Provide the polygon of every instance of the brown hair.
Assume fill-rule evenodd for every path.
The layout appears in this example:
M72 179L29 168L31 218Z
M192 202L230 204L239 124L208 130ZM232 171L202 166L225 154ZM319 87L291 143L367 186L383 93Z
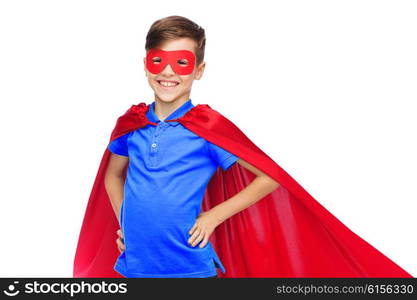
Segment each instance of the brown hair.
M205 43L206 43L205 32L203 28L194 22L182 16L172 15L155 21L151 26L146 37L145 51L148 51L149 49L156 48L163 42L179 38L186 37L194 40L197 44L197 48L195 49L196 59L196 65L200 64L204 59Z

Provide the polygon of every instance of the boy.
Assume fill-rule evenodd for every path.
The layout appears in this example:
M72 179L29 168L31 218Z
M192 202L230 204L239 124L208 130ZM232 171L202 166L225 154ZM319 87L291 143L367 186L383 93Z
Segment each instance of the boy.
M190 96L192 82L202 77L205 65L203 61L205 41L204 30L188 19L176 15L156 21L148 32L146 45L145 72L151 87L155 93L155 100L150 106L143 102L133 106L118 119L102 159L87 206L74 261L73 277L214 277L218 266L227 277L413 277L350 230L320 204L284 170L251 141L236 125L206 104L193 105ZM119 237L117 244L122 252L118 253L113 237L117 230L125 245ZM208 240L212 236L213 247Z
M195 62L190 74L184 75L177 74L171 65L167 64L159 70L153 70L162 60L157 56L144 58L144 68L149 84L154 91L155 99L147 113L147 118L159 125L144 128L124 135L114 140L107 148L112 152L105 178L105 185L114 210L121 226L126 247L119 257L114 269L125 277L212 277L217 274L213 260L225 272L224 268L209 241L209 237L216 227L226 219L277 188L277 183L271 178L245 161L189 131L177 122L163 122L181 117L194 106L190 97L193 81L201 79L205 66L204 57L205 37L203 28L183 17L172 16L155 22L150 29L147 37L146 50L160 49L164 51L188 51L189 57L183 56L178 63L181 71L191 64L194 56ZM258 176L253 185L234 197L231 202L225 202L199 215L204 193L209 180L219 166L225 171L236 162L247 168ZM123 181L123 169L129 164L126 182Z

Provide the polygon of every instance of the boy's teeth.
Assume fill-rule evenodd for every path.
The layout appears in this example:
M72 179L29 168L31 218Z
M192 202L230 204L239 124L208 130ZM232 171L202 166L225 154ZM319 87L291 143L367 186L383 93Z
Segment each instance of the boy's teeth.
M160 84L164 86L175 86L178 84L176 83L170 82L160 81Z

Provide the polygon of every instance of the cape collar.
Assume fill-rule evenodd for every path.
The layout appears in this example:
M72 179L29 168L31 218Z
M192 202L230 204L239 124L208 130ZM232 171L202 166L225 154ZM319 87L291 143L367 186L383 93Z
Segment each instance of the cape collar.
M123 115L118 118L114 131L112 132L111 139L112 140L126 133L143 127L149 124L154 126L158 126L158 122L154 122L148 119L147 115L152 105L142 102L136 105L132 105ZM175 119L168 120L163 122L176 124L180 123L184 125L187 123L200 124L207 129L217 124L221 116L216 111L212 110L210 106L206 104L199 104L190 108L185 112L184 112L190 103L184 106L184 110L178 110L178 115L171 114L175 116L182 115Z

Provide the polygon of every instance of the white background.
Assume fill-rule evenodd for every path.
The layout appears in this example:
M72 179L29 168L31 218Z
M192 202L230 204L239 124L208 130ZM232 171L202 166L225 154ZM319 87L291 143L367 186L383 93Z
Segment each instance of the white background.
M117 118L133 104L153 101L153 93L146 80L142 62L146 33L154 20L174 14L186 16L206 29L207 42L205 59L207 66L202 80L194 82L191 98L194 104L208 104L231 120L333 214L352 230L413 275L417 275L417 241L414 232L417 227L416 209L417 151L416 133L417 5L412 1L222 1L42 1L0 1L0 46L1 210L0 277L71 277L73 260L86 205L101 158Z

